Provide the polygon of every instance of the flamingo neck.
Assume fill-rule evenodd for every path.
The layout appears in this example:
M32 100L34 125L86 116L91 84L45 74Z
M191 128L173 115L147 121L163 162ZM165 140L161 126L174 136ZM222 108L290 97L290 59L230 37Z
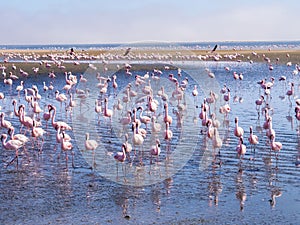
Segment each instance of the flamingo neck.
M52 120L52 125L56 124L55 123L56 109L52 109L55 111L53 111Z

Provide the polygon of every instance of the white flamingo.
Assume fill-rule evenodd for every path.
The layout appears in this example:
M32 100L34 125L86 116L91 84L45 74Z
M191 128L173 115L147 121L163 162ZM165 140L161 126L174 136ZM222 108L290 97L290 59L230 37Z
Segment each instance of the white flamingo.
M235 120L235 125L234 134L236 137L240 137L243 136L244 132L243 128L239 127L238 124L238 117L236 117Z
M96 140L93 140L89 139L89 133L86 133L85 145L85 149L88 150L92 150L93 152L93 162L92 167L93 167L97 166L95 164L95 151L99 144L98 143Z
M12 126L11 122L10 122L6 120L5 121L5 116L4 112L1 112L0 115L0 119L1 117L0 123L1 127L8 129Z

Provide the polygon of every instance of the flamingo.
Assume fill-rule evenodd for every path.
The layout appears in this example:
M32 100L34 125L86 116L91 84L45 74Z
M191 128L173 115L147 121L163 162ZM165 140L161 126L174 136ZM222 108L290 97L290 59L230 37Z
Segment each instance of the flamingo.
M158 96L160 96L163 102L164 100L164 102L168 101L168 95L165 93L163 85L160 90L157 92Z
M227 117L231 110L231 109L228 103L224 104L226 105L220 106L219 111L222 115L223 113L225 117Z
M207 133L207 137L211 139L213 138L214 133L214 129L212 125L212 120L210 119L208 119L206 123L206 125L208 128Z
M158 139L156 139L156 144L152 146L151 145L150 151L151 157L150 164L152 164L152 156L156 156L157 157L157 161L158 161L158 157L159 157L161 151L160 144L160 140Z
M72 151L73 147L72 143L71 142L66 140L65 138L65 134L63 130L62 132L61 146L61 150L65 152L66 166L66 170L68 167L68 156L67 151L71 151L72 157L72 165L73 169L75 167L74 164L74 155Z
M125 117L120 118L119 122L124 126L125 126L131 123L131 118L132 114L131 111L127 111L127 116L123 116Z
M230 90L231 89L227 88L227 94L225 94L224 93L223 98L226 103L230 101Z
M33 112L38 115L39 118L39 114L43 111L42 110L40 107L38 102L33 99L34 103L33 101Z
M98 120L99 122L100 113L102 112L102 108L101 105L99 105L97 98L95 101L95 111L98 116Z
M30 139L26 136L22 134L14 134L15 129L14 128L12 125L8 130L8 135L10 135L12 141L13 140L18 140L24 144L26 144L29 140Z
M236 137L240 137L243 136L244 132L243 128L239 127L238 124L238 117L235 117L235 125L234 134Z
M67 100L67 96L66 98L65 94L60 94L58 90L56 90L55 93L55 99L59 102L60 102L61 107L62 107L62 103L66 101Z
M237 144L236 151L239 158L243 157L246 153L246 147L243 143L243 136L240 136L238 146Z
M148 108L150 111L155 113L157 111L158 107L158 104L155 99L154 101L152 96L149 96L148 99Z
M292 103L290 99L290 97L294 95L294 84L292 81L291 85L291 89L286 92L286 96L287 94L290 102L291 105Z
M25 100L28 104L32 101L32 97L34 96L28 95L28 89L26 89L24 90L25 96Z
M86 150L92 150L93 152L93 165L92 167L96 166L95 165L95 150L98 146L98 142L94 140L89 139L89 134L87 131L86 135L85 146Z
M18 111L17 109L17 105L16 107L17 102L14 98L12 101L12 105L14 106L14 113L16 117L20 117L19 109Z
M278 159L278 154L279 152L282 148L282 143L280 142L275 142L275 136L273 135L270 136L271 141L270 146L271 144L271 149L275 152L276 156L276 159Z
M33 126L33 119L31 117L25 116L25 107L24 105L20 105L19 107L19 111L20 117L19 115L19 120L23 127L24 125L28 130L32 128ZM21 132L21 129L20 130Z
M2 92L0 92L0 100L2 100L3 101L5 97L4 93Z
M160 124L156 122L156 118L157 117L153 116L151 118L152 124L151 122L152 133L154 133L155 134L160 132L161 130L161 124Z
M10 90L11 89L13 82L14 81L10 78L6 79L3 80L4 84L5 84L10 86Z
M114 89L115 93L116 91L116 90L118 87L118 85L116 81L117 76L114 74L112 77L112 85Z
M219 149L219 152L218 152L220 155L220 148L221 148L223 143L222 140L219 135L218 129L215 127L214 126L213 130L212 145L214 149Z
M165 112L164 110L165 114L164 112L164 122L167 123L167 121L170 125L172 122L172 118L168 113L168 105L166 102L164 105Z
M141 106L137 108L137 110L141 110L140 115L139 113L139 117L140 121L146 125L146 129L147 128L147 124L151 122L151 118L148 116L144 116L143 113L144 110L142 106Z
M251 150L252 148L253 144L255 146L259 143L258 138L258 136L254 134L253 135L253 130L252 126L249 127L250 131L250 137L249 135L248 140L251 145ZM255 152L255 148L254 146L254 150Z
M11 122L8 121L4 119L5 117L5 116L4 112L1 112L0 115L1 120L0 121L0 126L4 128L8 129L12 126Z
M104 100L104 113L103 114L104 116L109 118L112 119L113 113L114 112L110 109L108 109L108 100L106 97Z
M59 126L57 126L55 127L56 131L56 143L58 144L62 142L62 138L64 138L65 141L69 141L70 143L71 139L71 137L67 134L65 132L63 136L61 129L61 127ZM55 146L55 151L56 149L56 144Z
M124 163L126 159L126 148L125 144L122 144L122 151L120 152L118 152L114 154L114 158L117 163L117 175L118 173L118 163L123 163ZM122 165L122 171L124 171L123 166L123 164Z
M128 141L128 133L126 133L125 136L125 143L124 141L126 153L128 154L128 158L130 159L130 153L132 150L132 146Z
M169 122L164 123L166 124L166 128L164 134L164 139L168 141L170 141L173 136L173 133L169 128L170 125Z
M114 159L118 162L122 162L123 163L126 159L126 154L125 150L126 148L125 144L122 144L122 152L118 152L114 155Z
M274 136L275 138L275 130L273 128L272 122L272 118L273 117L269 116L267 121L268 125L268 130L266 131L266 135L271 141L271 136Z
M138 124L134 122L132 122L133 134L132 138L132 142L134 146L140 146L142 145L144 141L144 137L140 134L136 132L137 126ZM135 150L135 155L136 153L136 148Z
M49 88L47 87L45 81L43 81L43 88L44 92L48 91Z
M50 105L45 106L47 107L47 111L46 109L43 114L43 119L46 120L46 130L48 127L48 122L51 117L50 109L51 109Z
M218 128L220 127L220 121L216 119L216 114L214 113L211 114L212 123L213 127Z
M20 86L19 84L16 88L17 93L18 91L18 97L20 97L20 92L23 90L24 86L24 82L22 79L20 82Z
M33 119L33 124L31 134L32 138L33 136L36 141L37 141L38 138L41 138L42 139L42 143L44 142L44 138L43 136L46 132L43 128L39 127L36 127L35 119L34 121ZM39 152L43 151L42 150L40 147ZM39 146L42 147L42 146L43 145Z
M255 103L257 107L257 108L262 105L262 104L264 101L264 96L262 95L261 94L260 98L255 101Z
M72 127L67 124L66 122L60 121L55 121L56 111L56 107L52 105L48 106L50 107L50 113L53 109L52 120L52 124L53 128L56 128L57 126L61 127L62 130L72 130Z
M3 147L7 150L14 150L15 152L15 157L9 162L7 166L11 164L15 160L17 160L17 169L18 167L18 150L24 145L21 141L17 140L12 140L6 141L7 139L7 134L2 134L1 136L1 140Z
M71 109L72 111L72 108L76 106L76 102L73 98L73 94L71 93L69 93L69 97L70 96L68 105Z

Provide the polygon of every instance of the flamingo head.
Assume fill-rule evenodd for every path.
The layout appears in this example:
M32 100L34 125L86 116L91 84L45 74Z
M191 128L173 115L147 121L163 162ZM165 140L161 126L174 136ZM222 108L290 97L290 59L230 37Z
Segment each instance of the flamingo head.
M2 134L1 137L1 141L4 141L2 140L7 138L7 134Z
M238 117L235 117L235 123L239 122L238 121Z

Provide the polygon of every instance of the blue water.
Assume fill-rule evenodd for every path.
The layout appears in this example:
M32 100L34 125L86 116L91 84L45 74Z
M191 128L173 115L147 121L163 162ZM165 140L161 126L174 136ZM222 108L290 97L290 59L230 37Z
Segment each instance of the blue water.
M162 151L158 162L150 166L149 154L143 157L144 166L140 166L136 159L132 165L127 161L122 165L117 166L111 154L121 150L120 146L124 139L123 132L128 132L130 142L132 133L130 125L123 130L117 120L125 115L115 109L112 121L100 115L99 123L94 110L94 103L97 98L102 104L105 96L109 99L108 107L112 109L118 98L123 99L125 86L130 82L134 83L134 76L125 75L124 70L104 71L102 64L95 64L103 77L117 75L118 88L115 92L110 82L106 96L101 95L97 86L96 71L89 69L83 74L88 80L87 84L79 83L77 89L89 89L89 98L81 99L74 93L77 105L71 114L63 109L50 92L43 92L43 80L48 84L52 80L47 75L31 76L25 79L25 88L30 88L34 83L38 86L41 96L40 105L54 104L58 110L57 119L65 121L72 125L74 131L67 131L73 138L76 168L72 169L70 159L67 171L63 154L58 158L60 148L56 145L55 132L50 124L45 139L42 153L38 154L37 146L33 148L31 143L27 144L28 155L21 152L19 170L15 169L15 164L5 168L6 162L15 154L0 147L0 196L1 224L129 224L298 224L300 205L299 167L300 159L299 123L294 116L295 99L299 97L299 75L293 75L294 66L278 65L274 64L274 70L270 71L265 63L188 61L172 64L182 69L182 76L177 78L181 81L188 76L189 82L185 96L188 109L183 115L183 124L176 118L177 102L169 98L169 112L173 119L171 126L174 136L170 144L170 154L167 153L168 144L159 133ZM273 127L276 131L276 140L282 143L283 147L277 160L271 150L263 128L264 117L261 110L257 111L254 101L264 92L256 82L264 78L270 80L272 76L276 80L271 92L272 99L268 101L272 109ZM209 90L215 91L219 96L215 109L212 107L221 123L219 130L223 143L220 154L213 158L213 149L199 118L200 105L209 94ZM30 116L30 110L22 93L19 101L15 89L20 81L15 81L11 89L1 84L1 90L6 96L5 100L0 102L3 111L15 127L19 128L18 119L13 115L11 101L16 98L19 104L24 103ZM243 160L238 159L235 151L238 140L233 134L235 116L239 117L240 126L246 131L244 137L247 152ZM167 79L170 73L177 74L177 70L163 70L160 81L154 81L150 78L154 94L163 86L170 97L175 85ZM94 172L90 169L92 158L91 152L84 151L84 135L87 130L92 138L100 142L96 152L96 164ZM218 107L224 104L220 90L225 83L231 90L231 111L228 118L218 113ZM260 138L255 151L251 151L247 138L249 134L249 126L253 126L254 133ZM62 72L54 81L55 89L64 93L65 78ZM285 94L289 87L288 82L295 82L295 95L290 102ZM148 72L152 73L155 66L153 62L146 65L146 69L130 72L143 76ZM252 46L298 46L298 42L258 44ZM199 85L199 95L195 104L191 92L194 85ZM233 70L244 75L244 80L233 80ZM151 132L145 142L145 153L153 141ZM216 74L214 79L208 77L206 68ZM287 77L286 83L277 81L282 74ZM130 107L135 107L137 98L133 98ZM230 67L230 72L226 71L223 67ZM226 43L230 48L237 45ZM140 91L138 87L133 86L133 90ZM158 122L163 123L158 113ZM161 103L159 97L155 94L155 98ZM44 120L42 128L46 129ZM251 46L252 42L243 46ZM75 74L79 79L80 74Z

